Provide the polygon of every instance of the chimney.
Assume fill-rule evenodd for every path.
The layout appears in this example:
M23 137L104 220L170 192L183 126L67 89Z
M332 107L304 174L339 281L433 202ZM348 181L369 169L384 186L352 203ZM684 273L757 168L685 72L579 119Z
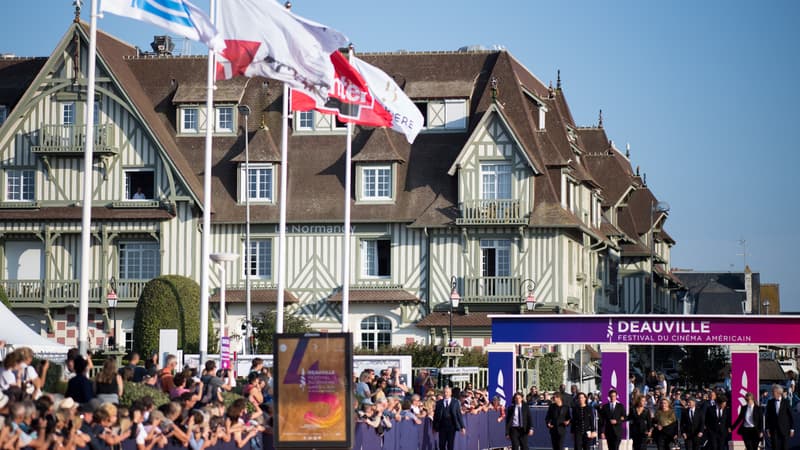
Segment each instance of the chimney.
M752 271L749 266L745 266L744 275L745 300L746 304L745 309L745 313L748 314L753 312L753 296L752 275Z
M151 47L157 56L171 56L174 48L174 44L171 36L165 35L155 35Z

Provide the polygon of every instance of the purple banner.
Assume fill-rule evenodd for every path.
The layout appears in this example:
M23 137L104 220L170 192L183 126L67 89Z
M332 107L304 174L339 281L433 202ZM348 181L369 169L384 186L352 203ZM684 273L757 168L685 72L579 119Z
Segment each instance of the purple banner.
M605 343L660 345L692 344L701 345L724 345L739 344L762 345L796 345L800 334L800 317L772 316L696 316L640 315L618 316L588 315L499 315L492 317L492 340L496 343L539 343L558 344L581 343Z
M515 352L511 351L492 351L490 348L488 356L488 379L489 395L490 399L500 395L502 405L510 404L515 391L516 357Z
M602 366L601 393L602 403L608 403L608 392L612 389L616 390L618 395L618 400L625 408L626 412L629 411L630 401L628 389L629 385L628 378L628 352L602 351L601 362ZM627 432L628 428L627 423L623 425L623 436L627 439Z
M731 352L731 396L730 407L735 421L735 415L738 414L739 408L746 403L745 394L749 392L753 395L757 402L759 397L759 355L756 347L754 352ZM733 433L731 438L735 441L741 441L742 439L738 433Z
M220 338L220 369L226 370L231 368L230 347L230 337L224 336Z

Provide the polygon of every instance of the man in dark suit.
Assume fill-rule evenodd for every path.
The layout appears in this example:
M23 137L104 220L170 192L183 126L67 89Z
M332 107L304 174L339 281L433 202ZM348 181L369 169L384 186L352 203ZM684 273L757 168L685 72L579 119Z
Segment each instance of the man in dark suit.
M706 415L706 429L710 450L727 450L729 438L731 430L731 411L727 407L727 398L721 395L716 398L713 407L710 403Z
M461 413L461 408L458 400L452 397L452 390L449 386L444 388L442 400L437 401L435 408L432 426L434 432L438 432L439 436L439 450L453 450L454 446L455 432L460 431L466 435L466 431Z
M685 442L686 450L698 450L701 448L705 425L705 416L702 409L698 408L695 398L690 398L687 403L687 410L681 414L681 425L682 435Z
M772 450L788 450L789 439L794 436L794 426L792 413L788 399L783 399L783 387L776 384L772 387L773 398L768 401L766 408L766 425L767 435L771 441L771 446Z
M570 422L571 416L569 407L564 405L563 394L557 392L552 399L553 403L548 408L545 419L545 422L550 434L552 446L552 450L563 450L564 446L563 443L566 429Z
M617 400L617 391L612 389L608 392L609 402L602 406L600 412L600 417L602 422L601 429L601 439L605 439L609 450L619 450L619 446L623 435L622 424L626 419L625 407Z
M512 450L528 450L528 436L532 436L534 432L533 427L533 418L529 407L523 401L523 397L521 393L516 393L513 397L511 405L507 408L505 422L506 434L506 438L511 440L512 446Z

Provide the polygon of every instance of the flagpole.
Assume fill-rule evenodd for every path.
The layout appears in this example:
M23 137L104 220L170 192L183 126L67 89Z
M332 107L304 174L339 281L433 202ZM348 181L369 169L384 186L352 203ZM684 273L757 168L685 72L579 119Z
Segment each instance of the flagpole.
M344 218L343 243L344 247L343 260L342 307L342 332L346 333L349 332L349 300L350 278L350 264L351 216L351 201L352 143L353 122L347 121L347 136L345 166L345 173ZM348 60L354 55L354 47L351 43L348 50Z
M215 71L214 51L209 47L207 61L207 70L206 123L203 183L203 212L201 242L201 279L200 288L201 296L199 348L201 368L206 360L208 352L209 296L210 289L209 282L211 233L211 211L212 207L211 188L213 119L214 119L213 94ZM210 20L213 25L216 20L216 0L210 0Z
M282 112L281 135L281 158L279 216L278 262L277 273L278 277L277 290L276 319L276 334L283 333L284 327L284 294L286 278L286 217L287 195L288 157L288 130L289 108L289 85L283 82Z
M83 190L81 242L80 286L79 297L79 327L78 338L80 354L86 356L88 348L88 336L89 276L91 268L91 217L93 182L92 178L93 174L94 120L96 53L97 0L91 0L90 7L90 26L86 110L86 133L83 170Z

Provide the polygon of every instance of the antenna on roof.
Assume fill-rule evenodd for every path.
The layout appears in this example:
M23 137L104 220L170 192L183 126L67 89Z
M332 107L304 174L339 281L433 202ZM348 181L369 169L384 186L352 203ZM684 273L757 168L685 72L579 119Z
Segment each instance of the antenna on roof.
M637 165L636 168L636 176L639 177L640 175L640 166Z
M556 88L557 90L561 90L561 84L560 69L558 69L557 72L557 81Z
M599 111L598 127L600 128L603 128L603 113L601 108Z
M83 0L73 0L74 12L74 23L79 23L80 21L80 15L83 2Z
M643 184L646 188L647 184L647 177L645 172L643 175Z
M625 155L627 159L630 159L630 142L626 143L626 151Z
M490 81L490 83L492 99L495 100L497 99L497 91L498 81L496 77L492 77Z

